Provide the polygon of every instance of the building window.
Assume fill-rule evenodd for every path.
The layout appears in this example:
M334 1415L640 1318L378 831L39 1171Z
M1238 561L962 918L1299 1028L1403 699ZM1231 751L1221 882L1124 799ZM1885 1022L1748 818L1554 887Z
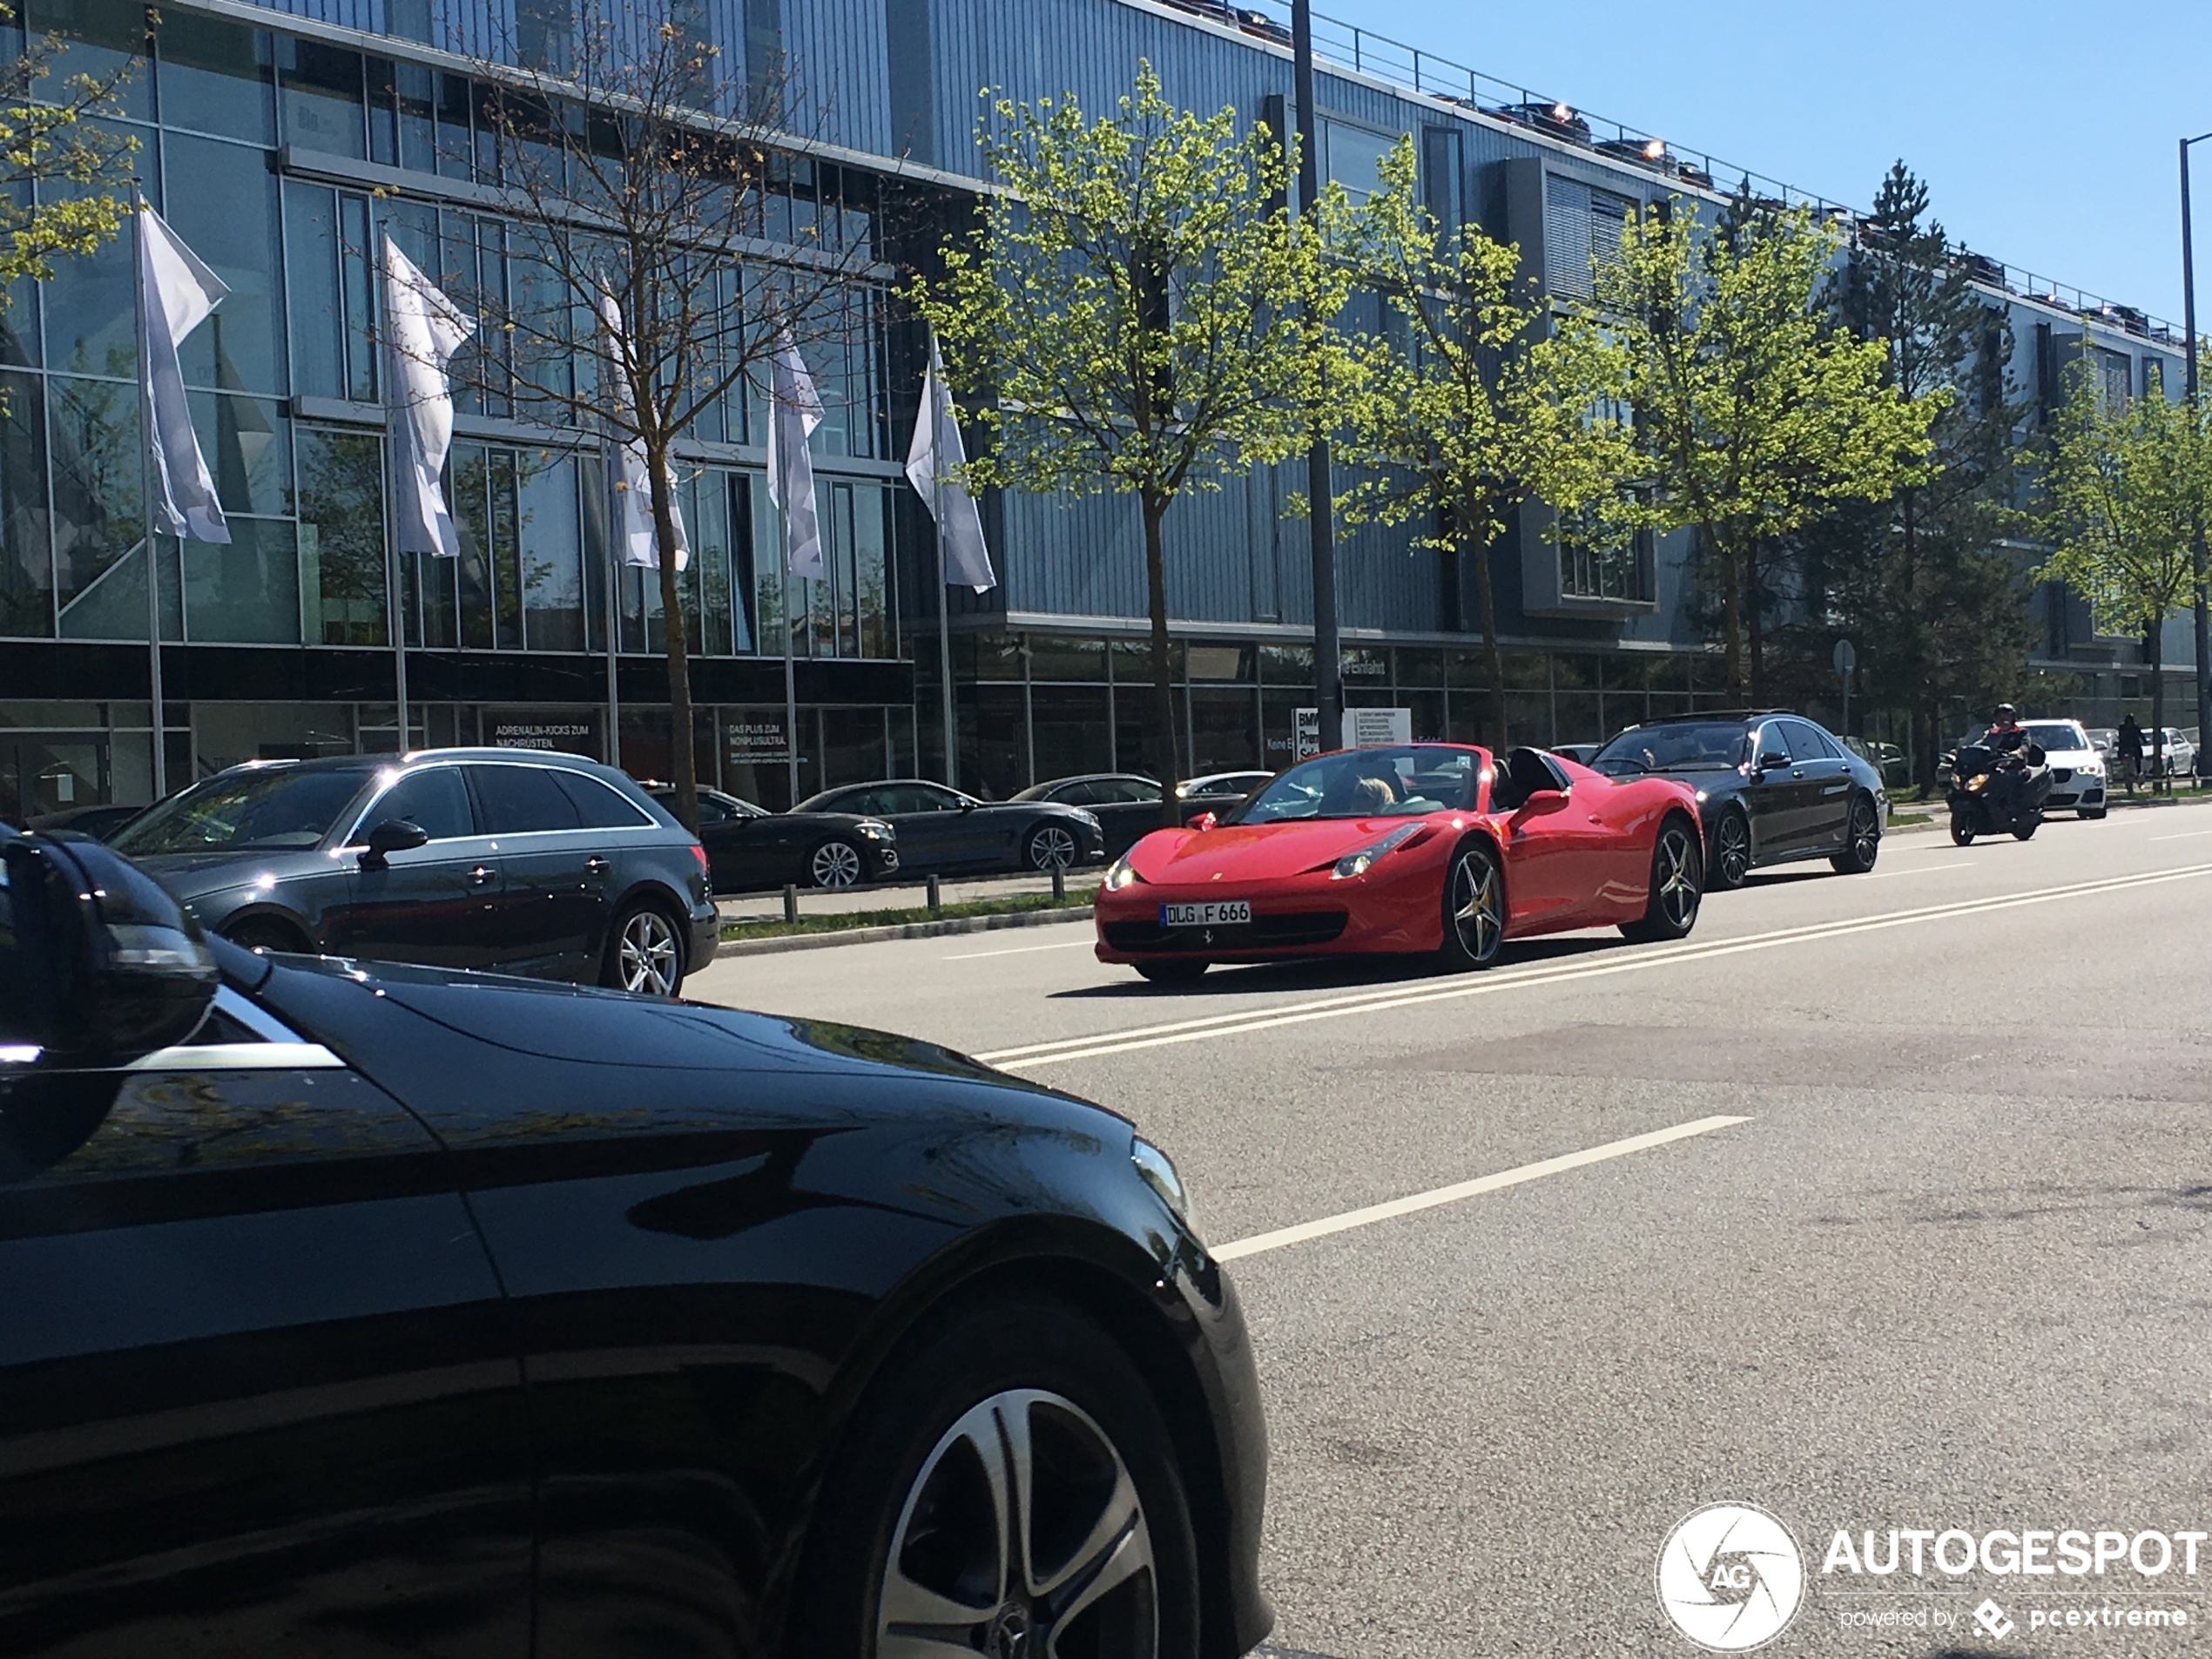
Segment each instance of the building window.
M1637 208L1634 199L1557 175L1546 175L1545 245L1548 287L1555 295L1588 299L1594 293L1594 272L1618 261L1624 219Z
M1649 529L1630 530L1607 524L1590 513L1561 515L1556 530L1561 598L1649 603L1653 597L1656 539Z
M310 642L334 646L377 646L388 644L387 585L387 535L383 514L384 472L381 441L373 435L333 431L303 426L298 429L298 512L302 610Z

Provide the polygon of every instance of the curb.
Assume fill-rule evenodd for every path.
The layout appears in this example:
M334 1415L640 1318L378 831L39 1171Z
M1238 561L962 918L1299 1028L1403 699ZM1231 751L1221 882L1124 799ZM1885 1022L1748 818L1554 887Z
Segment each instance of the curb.
M897 924L752 940L721 941L714 960L857 944L978 933L1092 919L1093 907L1087 905L1054 909L948 919L934 921Z

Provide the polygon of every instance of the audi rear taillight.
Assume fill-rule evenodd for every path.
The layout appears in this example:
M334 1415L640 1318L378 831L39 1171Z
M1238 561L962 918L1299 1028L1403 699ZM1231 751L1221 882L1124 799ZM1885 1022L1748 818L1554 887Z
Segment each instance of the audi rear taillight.
M695 840L690 846L690 850L703 873L708 871L710 867L709 857L702 844Z

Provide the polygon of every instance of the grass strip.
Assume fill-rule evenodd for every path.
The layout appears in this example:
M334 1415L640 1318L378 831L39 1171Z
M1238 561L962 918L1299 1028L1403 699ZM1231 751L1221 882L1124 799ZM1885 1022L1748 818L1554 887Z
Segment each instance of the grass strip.
M861 928L1086 907L1092 902L1091 890L1078 891L1071 887L1064 900L1055 900L1049 892L944 905L934 914L924 906L804 915L796 923L777 921L724 924L720 936L725 942L843 931Z

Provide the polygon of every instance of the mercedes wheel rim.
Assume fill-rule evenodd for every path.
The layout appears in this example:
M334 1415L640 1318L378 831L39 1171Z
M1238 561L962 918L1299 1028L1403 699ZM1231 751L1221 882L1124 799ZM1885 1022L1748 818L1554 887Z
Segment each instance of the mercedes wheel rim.
M619 970L623 988L634 993L664 995L672 993L677 987L679 949L673 927L664 917L650 909L633 915L625 925L619 941Z
M1502 936L1503 915L1498 874L1494 863L1477 852L1462 853L1454 865L1453 917L1461 947L1475 962L1487 961L1497 951Z
M1031 842L1031 862L1038 870L1063 869L1072 867L1076 859L1076 843L1072 834L1061 827L1048 826L1035 831Z
M1150 1527L1140 1495L1119 1453L1096 1421L1069 1400L1045 1390L1017 1389L996 1393L968 1411L938 1442L914 1480L893 1534L878 1598L875 1651L881 1659L942 1659L981 1654L991 1659L1056 1659L1078 1653L1113 1659L1157 1659L1159 1646L1157 1575Z
M1716 860L1724 880L1731 886L1740 883L1748 873L1750 860L1747 832L1742 820L1732 815L1723 819L1717 835Z
M1690 837L1677 827L1662 836L1658 855L1659 898L1662 910L1672 929L1687 934L1695 921L1700 900L1698 877Z
M1853 806L1851 827L1851 852L1855 860L1863 866L1871 866L1877 858L1879 837L1872 808L1862 799Z
M816 849L811 859L810 872L816 886L824 888L843 888L855 886L860 879L860 858L856 849L846 842L829 842Z

